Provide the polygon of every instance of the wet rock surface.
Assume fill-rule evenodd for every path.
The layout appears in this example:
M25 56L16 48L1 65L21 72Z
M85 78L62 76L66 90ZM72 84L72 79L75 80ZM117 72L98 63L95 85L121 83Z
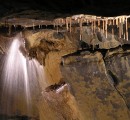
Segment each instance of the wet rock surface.
M63 85L55 90L51 91L44 92L43 91L41 100L38 105L38 106L40 113L40 118L44 120L48 119L49 120L82 120L82 117L80 112L77 106L76 100L75 100L74 96L70 93L69 88L70 87L66 84Z
M71 55L65 58L65 61L71 61L71 62L64 62L64 66L61 66L62 74L64 79L71 87L71 92L75 98L78 105L79 109L81 112L84 120L88 118L92 120L94 119L101 120L116 120L114 119L120 120L124 119L128 120L130 119L129 112L124 99L122 97L111 83L110 79L107 73L107 69L103 60L101 53L97 53L99 52L89 55L85 55L81 57L80 55L71 56ZM80 61L76 61L74 60L80 57ZM72 62L72 58L73 58L74 63Z
M112 78L118 83L116 86L116 87L122 96L125 101L128 108L129 109L130 109L129 100L130 100L129 91L130 87L129 89L130 86L129 85L130 83L129 78L130 80L129 76L130 78L129 69L130 71L129 66L130 62L129 61L130 54L129 53L130 51L128 50L124 51L122 50L119 54L118 49L116 52L115 50L115 55L111 56L113 55L109 55L114 51L109 51L109 52L106 59L105 60L107 70L111 71L112 75L113 74Z
M115 35L113 40L111 33L108 34L108 39L106 39L103 33L98 31L94 35L89 27L84 27L84 33L83 31L82 41L79 40L79 34L78 29L76 32L72 31L72 33L62 31L58 32L55 30L41 30L37 31L33 30L27 31L23 31L23 37L25 38L26 44L27 54L29 55L30 59L35 58L39 61L40 64L44 66L46 80L46 87L39 80L40 92L36 97L33 104L38 107L34 108L39 114L39 119L42 120L100 120L130 120L130 115L129 111L130 107L130 92L129 94L130 86L129 80L130 75L129 60L130 52L128 43L126 46L125 39L122 43ZM10 43L11 39L2 36L0 40L1 41L0 48L1 52L1 56L5 55L8 48L6 42ZM92 47L97 45L99 47ZM24 112L21 111L22 116ZM38 117L33 119L36 120ZM22 104L22 102L18 104Z

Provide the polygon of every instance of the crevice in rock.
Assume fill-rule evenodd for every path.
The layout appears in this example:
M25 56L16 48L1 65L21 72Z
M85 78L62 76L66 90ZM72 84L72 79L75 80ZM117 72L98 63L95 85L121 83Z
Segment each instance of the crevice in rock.
M129 110L129 107L125 98L122 94L118 89L117 86L119 83L118 77L110 70L107 70L106 66L106 65L107 60L105 59L109 59L109 58L114 56L118 54L122 54L122 53L119 52L117 53L117 52L113 54L114 55L108 56L107 54L103 57L104 61L105 67L107 71L107 73L106 73L109 80L109 83L113 86L116 91L121 97L125 104L128 110ZM124 45L116 47L117 48L112 48L108 50L108 52L116 50L121 48L124 50L122 51L127 51L128 50L130 45L128 44L124 44ZM123 54L122 56L126 56L130 53L123 53Z
M128 103L127 105L127 101L126 101L124 96L122 94L115 85L114 87L117 92L121 97L123 100L125 104L129 111L129 108L130 110Z
M111 80L113 84L113 86L115 86L116 87L119 83L119 81L116 75L110 70L108 70L108 75L109 75Z
M108 70L107 73L109 78L107 78L111 80L109 81L112 83L110 83L114 88L116 91L121 97L124 102L124 103L128 109L129 111L129 105L128 105L126 100L125 99L125 98L122 94L118 89L117 86L119 83L118 77L110 70Z

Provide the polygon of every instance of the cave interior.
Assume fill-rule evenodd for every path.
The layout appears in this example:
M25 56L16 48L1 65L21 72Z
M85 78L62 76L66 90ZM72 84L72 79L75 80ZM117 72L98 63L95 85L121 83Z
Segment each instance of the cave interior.
M44 1L36 0L5 0L0 2L0 79L0 120L130 120L130 40L130 1L128 0L82 0L42 0Z

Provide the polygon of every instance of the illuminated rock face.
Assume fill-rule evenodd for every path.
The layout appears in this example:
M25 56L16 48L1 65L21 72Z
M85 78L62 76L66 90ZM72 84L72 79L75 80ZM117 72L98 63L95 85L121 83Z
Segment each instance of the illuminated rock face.
M104 61L103 61L101 53L96 53L88 55L89 54L83 54L82 56L82 51L79 55L71 56L71 55L64 58L64 64L61 68L63 76L64 81L65 81L70 84L71 88L71 92L74 97L75 97L79 110L80 110L84 120L87 119L94 120L92 119L103 120L116 120L114 119L120 120L124 119L128 120L130 119L129 114L129 110L126 104L128 104L126 100L129 100L128 89L127 92L123 92L123 90L128 88L126 88L120 87L119 92L115 87L113 81L113 79L108 75L107 70L108 70L105 65ZM122 61L118 60L119 61L117 66L113 65L111 65L111 69L115 69L121 71L122 71L122 68L117 67L120 63ZM124 83L120 81L120 86L124 85ZM127 80L127 87L129 87L128 85L129 77ZM125 95L127 95L127 98L125 98ZM119 77L121 74L118 73ZM124 97L121 96L124 95ZM108 66L109 68L109 63Z
M40 113L41 120L47 118L51 120L56 119L56 120L65 119L71 120L72 119L86 120L87 119L94 120L92 119L107 120L112 120L117 119L121 120L124 119L129 120L128 99L129 99L128 92L124 92L128 98L122 97L122 93L123 89L118 90L118 86L114 86L118 83L113 77L108 70L111 70L112 68L116 68L115 64L109 68L109 64L111 64L111 59L115 58L117 53L121 53L128 56L129 51L126 52L119 49L111 51L109 50L104 57L105 61L104 62L103 57L100 52L92 53L88 50L84 50L83 52L76 53L77 49L75 47L77 46L71 48L72 45L68 46L66 44L70 41L75 45L74 38L72 39L68 39L64 40L64 45L67 47L62 49L58 51L50 50L45 58L45 65L47 76L48 85L58 83L61 79L71 86L69 87L70 93L63 90L59 96L55 89L46 93L43 92L43 96L39 102L38 106ZM71 114L72 110L75 115L75 117ZM118 59L118 63L120 66L120 59ZM63 63L59 70L60 63ZM122 66L118 70L122 71ZM124 60L123 65L127 64ZM70 100L71 104L67 105ZM111 54L112 58L108 58ZM67 50L70 46L70 51ZM47 111L52 115L50 116ZM119 44L118 44L114 47L117 47ZM112 53L115 53L112 57ZM65 56L61 59L61 56ZM68 96L66 101L66 96ZM98 39L97 37L98 41L101 41ZM114 40L118 42L118 40ZM123 84L122 82L119 84ZM78 49L78 43L77 47ZM125 66L124 69L125 72ZM65 91L66 95L64 93ZM60 46L60 41L59 44Z
M39 120L87 120L85 119L96 120L130 120L129 111L129 59L129 49L125 47L125 43L129 44L129 41L127 41L118 37L119 31L114 27L115 32L114 36L112 33L112 29L108 27L108 33L106 39L106 32L103 33L103 28L99 30L97 26L95 29L95 33L91 25L87 26L74 27L70 28L69 23L67 29L72 32L68 32L64 29L54 30L45 29L47 30L32 30L24 31L23 35L26 41L27 52L30 58L36 58L40 64L44 66L46 81L46 87L39 81L41 90L34 99L34 105L38 107L31 110L39 112L31 116L39 116ZM7 37L1 35L0 44L0 49L2 54L6 53L8 47L8 43L12 40ZM21 111L21 115L25 114L23 108ZM80 37L83 39L80 41ZM82 32L82 37L81 36L81 30Z
M109 70L109 72L113 78L116 83L116 87L118 91L119 91L122 96L123 100L124 98L125 103L130 111L130 103L129 105L130 99L129 91L130 89L130 73L129 75L130 70L129 66L130 64L129 57L130 59L129 52L129 47L127 50L123 52L123 50L120 50L120 52L116 51L115 52L114 54L113 51L110 51L108 54L106 59L105 60L107 70Z

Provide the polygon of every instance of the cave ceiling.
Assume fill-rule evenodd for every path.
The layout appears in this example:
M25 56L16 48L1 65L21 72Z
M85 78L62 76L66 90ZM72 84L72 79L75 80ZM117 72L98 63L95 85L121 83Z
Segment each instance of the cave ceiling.
M24 17L24 19L27 18L28 20L28 22L34 19L41 20L50 20L61 17L63 18L65 17L74 15L79 14L88 14L100 16L112 16L125 15L129 15L130 11L130 4L129 0L107 0L109 1L103 0L45 0L41 1L37 0L4 0L0 1L0 19L3 20L15 18L19 18L23 20Z

